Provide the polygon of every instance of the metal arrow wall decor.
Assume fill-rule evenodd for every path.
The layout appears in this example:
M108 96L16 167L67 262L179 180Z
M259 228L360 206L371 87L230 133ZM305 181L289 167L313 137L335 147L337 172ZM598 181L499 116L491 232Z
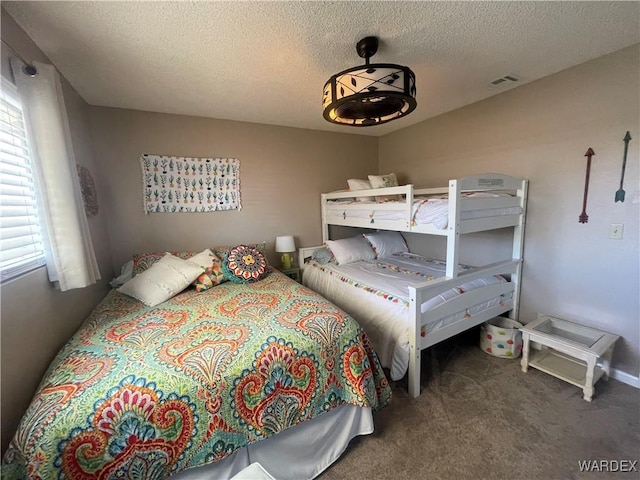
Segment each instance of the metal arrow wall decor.
M624 202L625 196L625 192L623 186L626 164L629 140L630 142L631 138L629 130L627 131L625 136L623 140L625 144L624 149L622 168L620 183L619 189L615 192L615 202Z
M583 207L581 215L579 217L579 223L588 223L588 216L586 212L587 199L589 182L591 162L592 157L596 154L590 146L585 154L588 158L587 163L586 171L584 192L583 201Z

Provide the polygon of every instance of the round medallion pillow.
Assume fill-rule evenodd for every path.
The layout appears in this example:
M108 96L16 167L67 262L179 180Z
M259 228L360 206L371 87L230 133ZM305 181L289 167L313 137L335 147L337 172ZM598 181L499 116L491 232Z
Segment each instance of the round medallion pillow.
M237 245L231 249L224 262L223 269L226 277L231 281L237 283L245 283L258 281L266 276L268 272L268 265L266 259L263 254L253 247L245 245Z

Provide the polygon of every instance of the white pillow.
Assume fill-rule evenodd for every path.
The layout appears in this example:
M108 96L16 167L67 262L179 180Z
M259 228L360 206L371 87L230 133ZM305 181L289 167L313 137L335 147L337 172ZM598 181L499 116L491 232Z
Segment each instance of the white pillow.
M398 186L398 181L394 172L389 174L381 175L369 175L368 178L371 184L372 188L378 188L391 187ZM402 200L402 195L384 195L382 196L376 196L376 201L397 201Z
M206 249L201 252L187 259L187 260L200 266L206 269L207 268L211 267L214 260L220 260L210 249Z
M204 272L204 268L188 260L184 260L167 253L148 269L137 275L120 287L118 291L137 299L149 306L154 306L167 300L182 291L202 273Z
M371 184L369 180L355 179L347 179L348 186L350 191L366 190L372 188ZM356 201L373 201L375 197L356 197Z
M329 240L325 242L333 254L338 264L346 264L361 260L369 261L375 259L375 253L369 243L362 235L339 240Z
M375 253L377 258L388 257L394 254L408 252L408 248L404 239L400 232L390 231L383 231L370 234L364 234L364 236L370 243Z
M121 272L119 276L115 278L109 283L112 288L116 288L124 284L128 281L133 277L133 260L130 260L121 267Z

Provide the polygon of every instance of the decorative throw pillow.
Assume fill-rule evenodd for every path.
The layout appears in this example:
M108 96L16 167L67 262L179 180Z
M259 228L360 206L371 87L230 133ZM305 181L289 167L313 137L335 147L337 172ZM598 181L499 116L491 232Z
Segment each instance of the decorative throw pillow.
M311 258L319 264L323 265L329 263L334 257L331 251L328 247L322 247L312 253Z
M227 281L222 269L222 262L219 257L214 254L211 250L205 249L204 251L189 258L188 261L195 263L203 267L205 270L192 284L198 292L202 292Z
M149 268L131 279L118 289L118 291L137 299L149 306L154 306L167 300L182 291L205 270L195 263L177 257L167 252L163 257Z
M235 283L247 283L257 281L265 277L268 273L268 265L264 255L254 247L247 245L237 245L230 250L224 261L223 270L226 277L231 281Z
M399 253L408 252L408 248L404 239L400 232L390 231L383 231L370 234L364 234L364 236L371 245L375 253L377 258L388 257L394 254Z
M133 257L133 277L141 273L163 258L166 253L170 253L175 256L182 259L186 259L194 255L194 252L163 252L151 252L136 254Z
M204 268L209 267L214 260L219 258L208 248L202 251L187 258L187 260L197 264Z
M369 175L368 178L371 184L371 188L381 188L398 186L398 181L394 172L389 174L381 175ZM381 196L376 196L376 201L398 201L402 200L402 195L383 195Z
M348 186L350 191L354 191L371 189L372 187L371 183L367 180L357 179L347 179ZM356 201L373 201L374 197L356 197Z
M225 246L215 246L212 250L217 254L220 259L224 260L228 255L231 249L236 247L237 245L230 245ZM260 243L253 243L243 244L243 245L257 249L266 259L266 242L262 242Z
M361 234L350 238L337 240L330 240L326 241L327 245L333 254L338 264L346 264L361 260L367 261L375 259L375 254L371 246Z
M193 283L196 291L201 292L205 291L215 286L222 284L228 280L223 271L223 267L221 262L214 262L213 266L206 269L204 273L199 276Z

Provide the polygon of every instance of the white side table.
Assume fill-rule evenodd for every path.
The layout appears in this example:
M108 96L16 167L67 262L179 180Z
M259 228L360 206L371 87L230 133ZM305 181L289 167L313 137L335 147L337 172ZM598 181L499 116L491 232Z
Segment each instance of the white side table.
M594 393L594 384L603 376L607 379L610 372L610 364L615 343L619 336L564 320L544 315L539 315L538 319L526 325L521 329L523 336L523 355L521 361L522 372L526 372L530 366L582 388L584 400L591 401ZM530 342L536 342L541 346L541 350L530 354Z

